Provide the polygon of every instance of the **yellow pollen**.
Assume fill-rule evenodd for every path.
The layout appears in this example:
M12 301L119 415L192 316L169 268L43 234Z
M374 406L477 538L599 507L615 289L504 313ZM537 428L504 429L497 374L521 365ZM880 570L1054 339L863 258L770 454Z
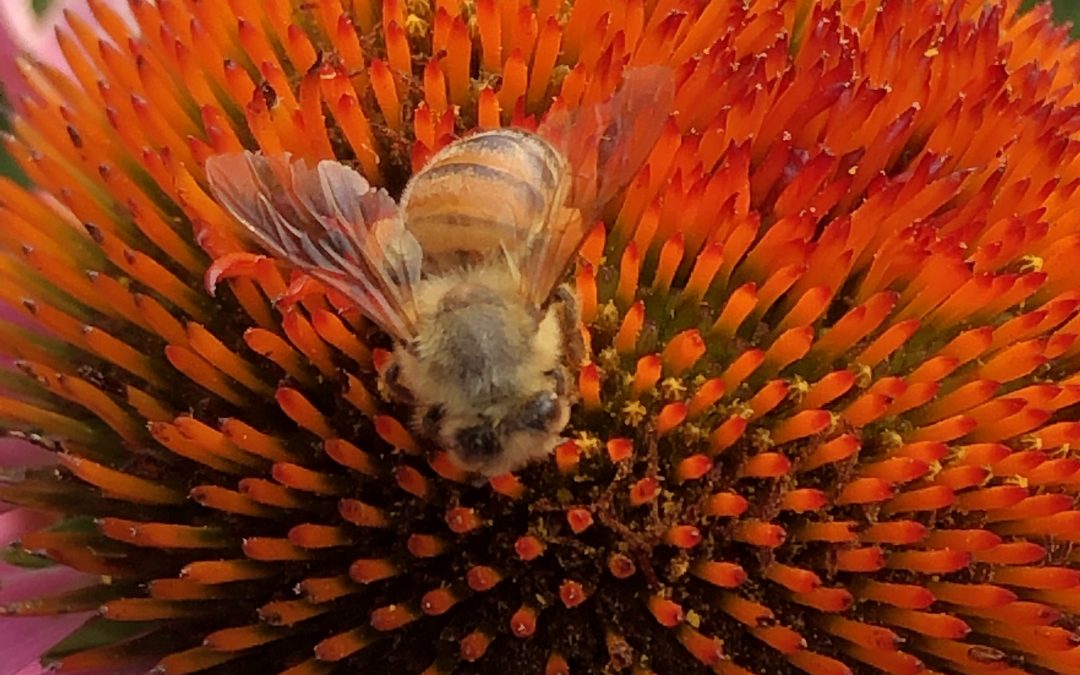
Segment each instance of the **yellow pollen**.
M1020 261L1020 271L1025 273L1030 272L1038 272L1043 269L1044 259L1038 255L1030 254L1021 257Z
M795 403L801 402L803 398L810 388L809 384L805 379L797 375L792 378L789 386L788 399Z
M1074 456L1068 443L1066 443L1050 452L1049 456L1054 459L1065 459ZM1040 438L1040 448L1042 446Z
M825 433L831 433L837 429L841 422L843 418L839 413L835 412L830 412L830 420L829 425L825 431Z
M603 331L613 331L618 329L620 318L619 311L614 302L609 300L600 308L597 316L594 322L597 328Z
M882 446L886 448L896 448L900 447L904 444L902 436L894 430L889 429L882 432L879 437L879 441Z
M865 389L871 385L873 381L873 373L871 367L857 362L853 367L855 378L855 386L861 389Z
M612 347L607 347L598 354L596 360L597 364L604 370L618 370L620 363L618 352Z
M671 578L678 579L685 575L689 570L689 562L684 558L680 557L672 560L669 566L668 573Z
M699 425L691 423L689 424L684 424L680 430L683 437L689 442L693 442L702 440L708 437L711 430L704 429Z
M1010 484L1019 486L1024 488L1028 488L1028 481L1027 477L1018 475L1014 475L1005 478L1003 482L1006 484Z
M751 443L754 448L760 451L766 451L774 447L775 444L771 437L771 433L768 429L762 428L757 428L752 433Z
M662 395L665 400L674 401L679 401L684 399L687 391L686 387L680 379L670 377L663 380L660 385Z
M634 400L627 403L622 407L623 420L626 425L635 428L643 421L647 413L645 406L639 401Z
M1025 450L1041 450L1043 446L1042 438L1036 435L1030 434L1022 437L1020 440L1021 447Z
M416 14L411 13L406 17L404 28L407 34L412 37L417 38L425 36L428 32L429 25L428 21Z
M736 415L748 420L753 418L754 414L755 414L753 409L749 404L738 399L736 399L731 405L731 414Z
M584 431L577 432L577 444L584 455L590 455L596 453L602 446L600 439L594 434Z
M930 58L937 56L940 52L936 47L932 47L924 51L924 56Z

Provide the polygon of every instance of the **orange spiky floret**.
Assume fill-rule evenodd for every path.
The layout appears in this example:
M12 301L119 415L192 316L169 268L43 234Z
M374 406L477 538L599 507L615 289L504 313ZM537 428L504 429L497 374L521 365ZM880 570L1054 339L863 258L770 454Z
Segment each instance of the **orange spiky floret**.
M100 2L92 3L99 26L76 18L59 39L73 77L46 65L22 64L29 90L6 144L41 191L0 182L0 298L48 332L47 340L13 323L0 326L0 349L13 360L0 410L6 429L58 452L58 470L33 470L0 486L3 500L60 513L70 524L26 533L19 547L110 582L4 607L9 615L100 609L115 642L50 656L68 670L156 658L159 673L268 667L290 673L400 669L406 672L598 671L608 668L690 673L1024 670L1069 672L1080 600L1080 567L1066 544L1080 537L1077 405L1080 401L1080 276L1077 271L1076 49L1041 9L1020 15L1014 3L780 3L753 8L725 2L455 2L131 2L137 35ZM571 108L601 102L627 67L664 62L677 74L676 110L638 175L585 245L575 274L592 355L578 375L580 394L567 441L545 462L477 486L440 451L411 433L407 411L380 396L386 344L342 297L260 255L209 195L201 167L209 155L246 148L347 161L395 194L432 153L471 128L534 127L552 105Z

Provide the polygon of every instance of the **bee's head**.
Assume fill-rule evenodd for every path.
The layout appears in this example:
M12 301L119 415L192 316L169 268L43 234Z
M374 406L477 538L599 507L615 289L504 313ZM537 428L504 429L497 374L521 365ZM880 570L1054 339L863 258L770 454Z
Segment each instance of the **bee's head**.
M445 414L445 409L439 406L431 408L424 414L422 423L435 439L447 448L456 463L463 468L488 476L496 475L517 469L532 461L548 454L558 442L569 417L569 402L552 389L540 391L526 398L499 418L473 417L466 419L456 419Z

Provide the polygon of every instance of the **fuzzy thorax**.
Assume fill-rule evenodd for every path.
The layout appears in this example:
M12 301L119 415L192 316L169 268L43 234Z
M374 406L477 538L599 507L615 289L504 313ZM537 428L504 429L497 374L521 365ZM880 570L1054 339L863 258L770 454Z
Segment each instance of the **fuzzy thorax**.
M541 313L526 304L519 291L518 281L506 270L480 268L425 280L416 297L419 316L418 336L411 345L396 350L403 385L411 392L416 404L418 419L436 409L437 419L428 416L434 440L453 451L460 430L478 425L489 425L501 439L504 454L535 456L547 452L555 440L547 433L530 433L528 439L508 439L511 430L503 423L536 396L554 388L553 373L561 367L563 334L557 313L549 309ZM565 423L565 415L559 414L558 432Z

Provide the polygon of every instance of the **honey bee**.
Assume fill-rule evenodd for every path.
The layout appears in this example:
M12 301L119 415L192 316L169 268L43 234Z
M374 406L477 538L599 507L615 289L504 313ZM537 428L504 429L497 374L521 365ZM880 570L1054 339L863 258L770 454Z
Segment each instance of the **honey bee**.
M674 86L671 71L658 65L628 70L618 91L603 104L549 113L536 132L505 128L475 133L453 141L436 153L408 182L397 204L385 190L375 189L356 171L337 161L322 161L313 167L301 160L248 152L210 157L204 166L212 194L271 254L290 263L350 298L361 312L394 340L391 365L383 371L388 390L413 410L412 428L430 443L445 449L459 466L487 477L515 470L551 452L568 423L575 394L576 373L584 356L577 299L564 278L583 240L604 206L632 180L656 141L670 111Z

